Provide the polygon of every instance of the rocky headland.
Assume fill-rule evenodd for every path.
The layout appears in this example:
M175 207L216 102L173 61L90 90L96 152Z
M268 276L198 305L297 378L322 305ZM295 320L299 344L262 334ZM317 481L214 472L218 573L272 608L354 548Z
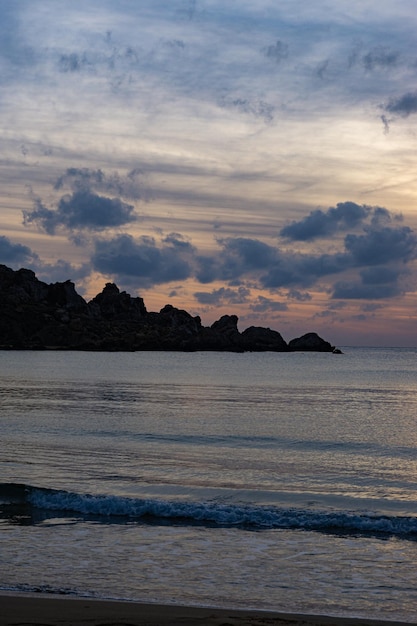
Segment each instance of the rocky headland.
M0 265L0 349L31 350L51 349L68 350L113 351L167 350L180 351L273 351L277 352L302 351L338 352L332 345L314 333L308 333L287 343L277 331L266 328L252 326L240 333L237 326L238 319L237 315L225 315L208 327L204 327L199 316L192 316L186 311L167 304L159 313L147 311L143 299L139 297L133 297L112 283L107 283L102 292L87 303L76 291L74 283L69 280L50 284L38 280L34 272L27 269L13 270L4 265Z

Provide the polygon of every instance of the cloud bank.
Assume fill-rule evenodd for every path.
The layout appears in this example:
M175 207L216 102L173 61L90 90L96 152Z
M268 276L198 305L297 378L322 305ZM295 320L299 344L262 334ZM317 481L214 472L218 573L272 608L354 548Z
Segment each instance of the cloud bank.
M287 224L276 234L277 244L271 244L255 238L241 237L218 237L213 241L214 249L212 253L202 253L186 236L174 232L156 237L113 232L136 220L133 207L118 200L98 196L89 190L92 177L96 184L104 185L101 175L84 172L81 178L77 172L76 191L60 199L55 210L47 209L36 199L37 209L24 215L25 226L39 224L51 238L62 228L70 233L76 230L90 233L90 270L113 278L118 282L144 288L192 279L203 285L222 283L226 285L207 291L194 291L194 298L201 304L215 306L226 303L237 304L249 303L252 311L287 310L289 302L294 299L300 302L310 300L309 290L325 291L334 299L376 300L395 297L412 289L412 282L407 281L417 255L417 234L404 223L401 215L392 213L383 207L373 207L346 201L324 210L314 210L301 219ZM2 237L2 258L14 261L36 259L28 248ZM310 243L319 239L323 245L330 242L332 250L319 253L312 250L296 250L291 246L295 242ZM251 291L255 288L272 292L286 290L288 302L278 301L262 295L251 301ZM61 189L64 179L73 173L67 173L54 188ZM109 236L97 235L105 230L109 231Z

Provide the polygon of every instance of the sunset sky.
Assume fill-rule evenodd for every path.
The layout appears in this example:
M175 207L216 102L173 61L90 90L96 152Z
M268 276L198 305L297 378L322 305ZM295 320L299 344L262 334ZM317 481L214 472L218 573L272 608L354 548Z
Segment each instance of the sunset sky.
M200 315L205 326L227 313L238 314L240 331L253 324L277 329L287 340L313 330L336 345L417 346L417 12L414 0L0 0L1 151L0 158L0 262L14 269L31 268L47 283L70 279L88 301L110 281L133 295L142 295L148 310L158 310L167 303Z

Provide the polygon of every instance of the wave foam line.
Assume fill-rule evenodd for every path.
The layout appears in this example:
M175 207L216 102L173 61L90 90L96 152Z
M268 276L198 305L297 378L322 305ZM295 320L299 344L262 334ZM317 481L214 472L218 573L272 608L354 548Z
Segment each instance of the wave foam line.
M164 520L179 524L198 524L223 527L237 527L250 530L275 529L295 529L324 532L339 533L378 534L399 536L417 540L417 518L405 516L386 516L345 512L328 512L297 509L243 505L228 505L210 502L192 502L139 499L106 495L91 495L29 487L27 491L27 501L34 507L49 511L70 512L83 515L107 518L120 518L120 521L146 521L153 522Z
M251 530L276 529L287 529L313 531L341 534L378 535L397 536L417 541L417 517L405 516L391 516L350 512L324 511L260 506L224 504L212 502L191 502L132 498L116 496L83 494L11 483L2 483L0 487L0 500L5 504L21 503L42 511L52 511L62 514L70 513L83 516L93 516L105 522L111 519L123 523L132 521L154 523L161 522L175 524L195 524L217 527L234 527Z

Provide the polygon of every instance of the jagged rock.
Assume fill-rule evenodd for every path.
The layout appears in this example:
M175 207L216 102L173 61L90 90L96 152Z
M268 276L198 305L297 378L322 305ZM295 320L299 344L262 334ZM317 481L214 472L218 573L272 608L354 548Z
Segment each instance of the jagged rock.
M3 265L0 265L0 289L1 293L7 296L7 302L11 304L20 305L24 303L37 303L46 299L49 290L48 285L38 280L33 271L26 269L20 269L15 272L11 269Z
M233 335L239 332L237 327L238 319L237 315L223 315L220 319L216 321L211 325L211 329L217 332L229 335Z
M68 280L62 283L47 284L39 280L31 270L23 269L16 271L0 264L0 349L46 349L126 351L137 350L170 350L263 351L311 350L332 351L333 347L313 332L292 341L287 345L279 333L268 328L251 327L240 333L238 329L238 317L234 315L225 315L208 327L203 327L199 316L192 316L186 311L168 304L158 313L148 312L141 297L132 297L112 283L107 283L101 293L87 303L76 291L73 283Z
M291 351L310 351L329 352L333 352L335 348L328 342L319 337L316 333L312 332L313 333L308 333L299 338L296 338L290 341L288 345Z
M92 312L97 316L102 316L107 319L127 318L133 320L141 318L146 315L147 311L142 298L138 297L133 298L124 291L120 292L119 288L113 283L106 283L101 293L96 296L89 302L89 306Z
M238 351L243 351L241 336L237 326L238 318L236 315L223 315L220 319L214 322L209 329L206 329L204 339L204 343L207 349Z
M202 326L200 316L193 317L186 311L167 304L161 309L159 313L149 313L145 322L145 326L147 333L147 342L152 336L153 349L180 350L188 351L192 350L201 349L201 345L200 338Z
M62 307L66 309L70 309L76 311L80 311L87 312L87 304L83 298L76 292L74 283L69 280L65 281L66 282L52 284L48 286L47 297L47 301L49 305Z
M160 311L158 318L158 320L161 325L169 327L176 330L181 329L186 335L197 335L201 329L201 318L198 316L192 317L187 311L177 308L167 303Z
M242 345L244 349L255 351L276 351L281 352L288 351L288 345L282 337L280 333L269 328L251 326L242 332Z

